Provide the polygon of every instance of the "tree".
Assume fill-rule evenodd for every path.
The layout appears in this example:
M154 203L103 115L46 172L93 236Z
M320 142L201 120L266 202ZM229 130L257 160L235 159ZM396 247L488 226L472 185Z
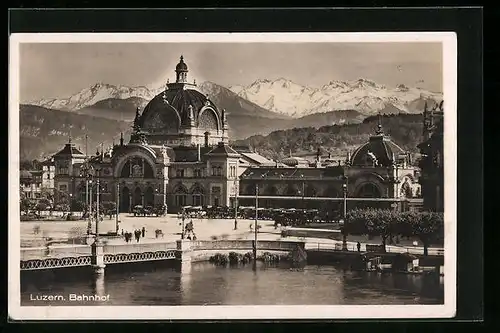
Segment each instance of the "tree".
M42 211L50 210L51 208L51 203L48 199L44 198L41 198L36 205L36 210L37 210L39 215L40 215Z
M20 210L26 214L24 215L28 215L31 210L35 208L35 203L32 199L24 197L24 198L21 199L20 204Z
M411 231L413 235L417 237L422 241L424 248L424 256L428 256L428 248L432 241L434 241L440 237L443 237L444 233L444 219L442 213L430 212L421 212L414 215L412 214L406 214L405 218L407 222L411 227Z

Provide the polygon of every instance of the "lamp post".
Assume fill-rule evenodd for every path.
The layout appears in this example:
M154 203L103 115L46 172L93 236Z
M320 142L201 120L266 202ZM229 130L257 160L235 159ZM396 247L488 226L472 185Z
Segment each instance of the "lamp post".
M120 196L119 198L120 187L119 180L117 180L116 198L116 217L115 224L116 232L118 235L119 225L119 210Z
M92 224L93 216L92 208L93 204L93 200L92 189L93 185L92 176L90 173L88 176L89 179L88 180L90 190L89 195L89 214L88 233L90 234Z
M100 185L99 172L101 170L97 169L96 170L96 174L97 178L96 183L96 244L99 240L99 231L98 226L100 221L99 204L99 190Z
M343 251L347 251L347 242L345 229L346 225L347 205L347 176L342 186L343 192L343 223L342 230L343 240L342 249Z
M258 199L259 189L259 185L260 184L256 183L255 188L255 221L254 234L253 251L253 255L254 259L253 263L253 268L256 269L257 251L257 243L258 223Z
M165 179L163 181L163 204L165 209L165 213L163 214L167 215L167 183Z
M234 203L234 207L235 211L234 216L234 230L237 230L237 226L238 204L238 187L237 178L235 178L234 183L234 199L235 197Z
M72 212L72 207L73 209L72 205L73 199L73 195L71 192L69 195L70 198L69 203L69 210L71 214Z
M302 184L302 209L306 210L305 209L305 185L304 176L305 175L301 174Z
M185 221L186 214L185 209L186 208L182 207L182 216L181 237L182 241L184 238Z

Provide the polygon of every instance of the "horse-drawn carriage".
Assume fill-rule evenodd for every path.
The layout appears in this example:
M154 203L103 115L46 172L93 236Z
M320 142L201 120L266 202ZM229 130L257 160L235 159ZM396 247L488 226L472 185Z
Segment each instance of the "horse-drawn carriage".
M162 216L165 215L166 209L164 205L160 204L161 205L153 206L148 206L136 205L133 210L134 217L135 216L150 216L154 215L158 217L158 216Z

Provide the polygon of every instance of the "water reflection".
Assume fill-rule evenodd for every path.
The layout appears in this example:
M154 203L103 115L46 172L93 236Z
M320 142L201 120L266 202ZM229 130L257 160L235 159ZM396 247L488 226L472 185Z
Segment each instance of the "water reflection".
M22 305L49 305L45 302L35 302L30 299L30 294L42 293L65 294L71 293L88 294L109 294L110 298L106 305L241 305L249 304L264 305L334 304L443 304L443 284L438 277L383 273L350 271L334 266L321 266L309 265L301 269L292 269L284 263L272 266L259 263L255 271L251 265L232 267L217 267L209 263L194 263L187 267L174 267L170 265L125 265L127 268L106 267L106 272L100 280L94 280L92 274L78 273L68 270L67 274L55 274L51 272L26 272L21 275ZM93 305L55 301L50 305Z

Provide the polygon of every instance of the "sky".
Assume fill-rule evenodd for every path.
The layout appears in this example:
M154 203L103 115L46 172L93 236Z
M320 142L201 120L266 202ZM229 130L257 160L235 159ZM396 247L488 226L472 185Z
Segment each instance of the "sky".
M239 85L246 86L258 79L286 78L303 85L319 87L333 80L349 81L364 78L389 86L404 84L442 93L442 44L420 42L416 43L143 43L26 43L20 44L20 99L24 102L45 98L61 98L68 97L99 82L117 85L136 86L159 85L175 79L174 69L182 53L189 68L188 80L200 82L208 80L224 86Z

